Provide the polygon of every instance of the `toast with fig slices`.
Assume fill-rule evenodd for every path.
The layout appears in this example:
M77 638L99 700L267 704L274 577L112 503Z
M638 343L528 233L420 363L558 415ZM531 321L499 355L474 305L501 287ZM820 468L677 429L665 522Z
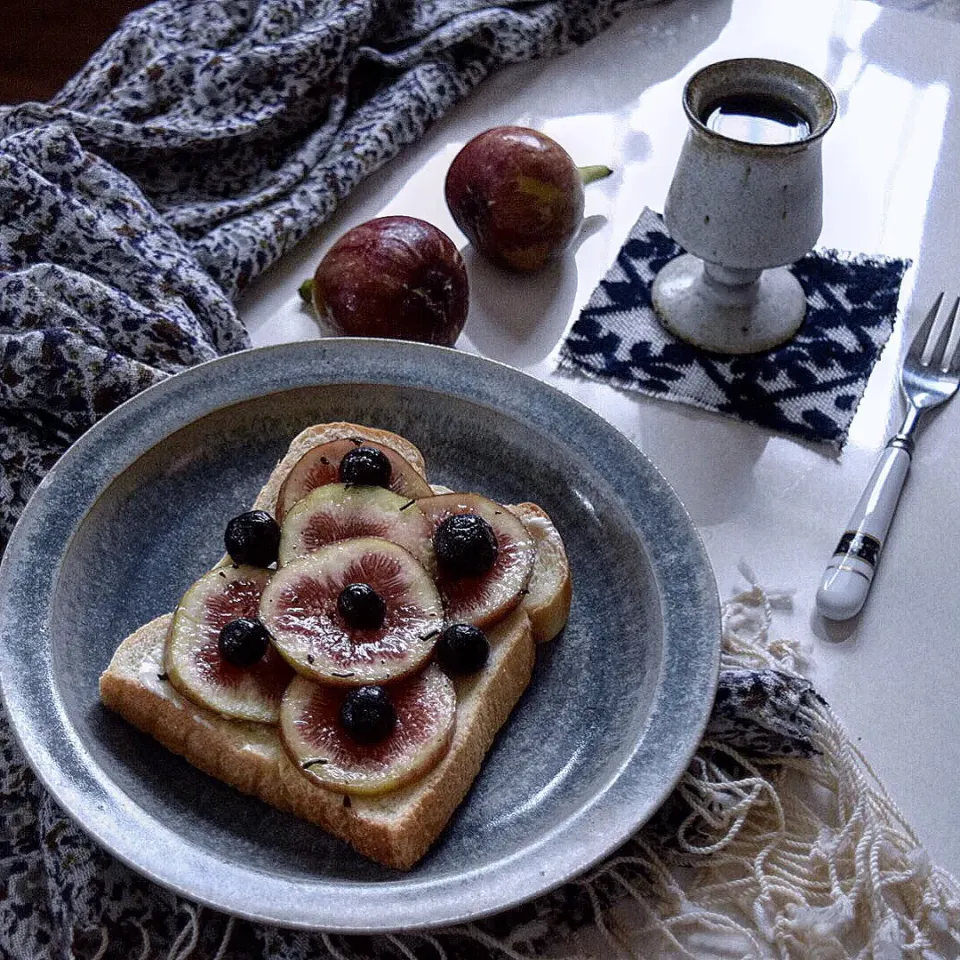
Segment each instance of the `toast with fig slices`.
M571 604L571 575L562 540L548 515L533 502L497 508L522 525L533 559L518 595L480 618L488 652L481 668L451 670L439 655L418 653L411 670L381 684L394 701L395 726L382 743L356 742L338 730L333 744L302 724L327 716L316 728L323 730L343 722L346 700L377 687L359 686L368 665L317 677L313 655L284 640L285 609L267 610L267 594L279 595L280 570L297 591L297 576L330 576L328 563L347 562L337 557L371 538L346 540L305 551L300 513L337 510L355 493L365 503L395 502L437 518L452 513L445 505L455 493L427 484L425 459L415 445L397 434L345 422L310 427L294 438L252 507L286 519L279 571L239 566L229 555L188 590L176 611L149 622L121 642L99 683L104 704L203 771L278 808L319 825L370 858L396 869L408 869L424 856L468 792L495 737L531 681L537 643L552 639L563 629ZM197 695L189 670L171 670L171 650L194 637L194 606L211 589L222 591L261 580L253 603L270 627L271 647L254 669L256 680L277 689L273 712L245 711L244 694L260 689L238 667L224 665L230 679L229 698L207 701ZM339 456L339 442L385 448L392 463L388 490L372 491L351 484L331 485L327 451ZM423 725L406 709L423 710L421 688L425 677L444 688L453 714L408 766L383 756L404 731ZM442 567L432 572L442 594L444 625L447 611L476 612L460 595L459 582L445 581ZM405 500L407 490L442 494L417 500ZM373 771L373 788L350 765L355 758L361 773ZM391 543L384 554L413 555ZM311 734L302 744L297 738L300 728ZM446 638L438 628L422 636ZM323 492L309 485L319 477Z

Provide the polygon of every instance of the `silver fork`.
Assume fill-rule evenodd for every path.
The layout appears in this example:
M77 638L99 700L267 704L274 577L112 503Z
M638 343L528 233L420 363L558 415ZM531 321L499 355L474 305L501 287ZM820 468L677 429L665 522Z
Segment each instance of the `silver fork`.
M840 541L823 575L816 597L817 608L824 617L834 620L845 620L858 613L866 600L882 547L890 527L909 468L914 449L917 425L926 412L946 402L957 393L960 382L960 343L947 355L947 349L960 312L960 298L955 301L932 350L928 349L944 297L942 292L937 298L911 343L900 372L900 385L907 402L906 416L900 429L888 442Z

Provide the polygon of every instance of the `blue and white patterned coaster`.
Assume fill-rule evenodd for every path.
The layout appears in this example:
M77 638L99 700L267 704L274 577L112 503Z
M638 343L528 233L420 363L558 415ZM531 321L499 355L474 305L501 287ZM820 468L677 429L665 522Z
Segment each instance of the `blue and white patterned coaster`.
M596 289L561 347L560 368L661 398L693 405L841 450L871 372L893 329L902 278L911 261L886 257L842 254L831 250L816 250L791 267L807 295L808 314L798 334L785 345L764 353L742 356L707 353L675 339L659 324L649 295L654 278L664 265L683 251L669 236L659 215L645 208L619 253L616 261Z

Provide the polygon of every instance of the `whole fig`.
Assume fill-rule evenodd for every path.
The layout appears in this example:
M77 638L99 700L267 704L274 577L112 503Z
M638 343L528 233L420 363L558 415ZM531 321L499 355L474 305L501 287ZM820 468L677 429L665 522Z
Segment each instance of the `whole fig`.
M521 126L500 126L488 130L471 139L453 159L445 181L445 198L454 221L482 256L501 267L520 272L534 272L568 249L580 229L584 211L583 184L611 173L608 167L578 168L568 153L557 142L542 132Z
M301 292L311 297L318 315L337 335L402 339L452 346L466 323L469 301L469 285L463 260L451 238L431 224L408 216L388 216L367 221L349 230L335 242L317 266L312 284L305 284Z

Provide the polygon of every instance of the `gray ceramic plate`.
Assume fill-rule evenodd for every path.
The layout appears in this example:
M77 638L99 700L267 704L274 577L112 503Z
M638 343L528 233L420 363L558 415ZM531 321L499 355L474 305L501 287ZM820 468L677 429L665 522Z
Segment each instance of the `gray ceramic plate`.
M69 450L36 492L13 535L0 570L0 682L12 722L31 764L61 805L102 845L143 874L195 900L251 919L354 933L442 925L495 912L547 891L603 858L649 818L681 775L704 729L715 691L720 647L719 602L708 558L689 517L661 475L623 436L581 404L515 370L451 350L383 341L326 340L248 351L204 364L152 388L109 415ZM223 523L252 500L290 439L307 424L344 419L392 429L414 440L424 452L434 482L481 491L503 502L537 501L551 514L567 543L574 576L574 602L568 627L556 642L540 647L534 681L502 732L469 796L428 856L406 875L377 866L311 825L269 808L200 773L100 706L96 683L119 641L140 624L173 608L185 587L221 556Z

